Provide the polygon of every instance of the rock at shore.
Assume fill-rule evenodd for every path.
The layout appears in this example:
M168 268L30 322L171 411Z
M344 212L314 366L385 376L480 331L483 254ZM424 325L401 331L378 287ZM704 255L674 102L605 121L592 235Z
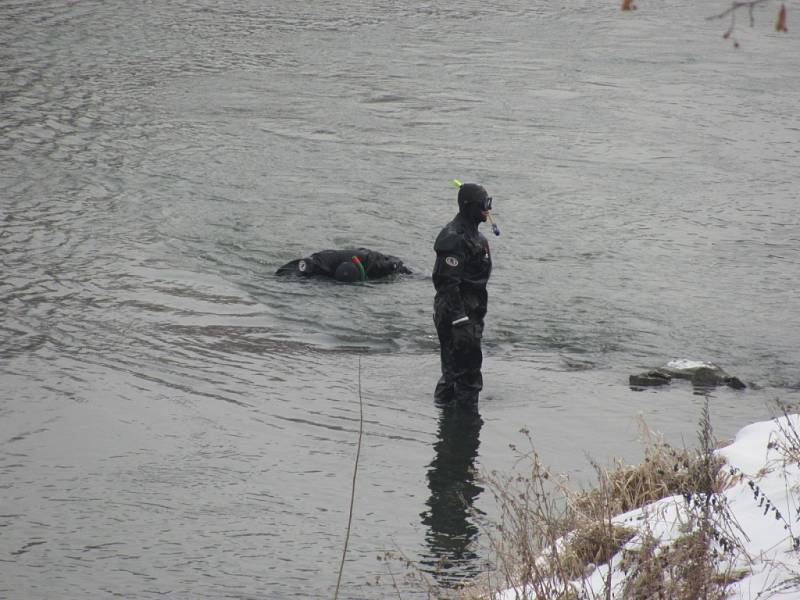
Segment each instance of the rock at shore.
M660 386L669 384L674 379L680 379L689 380L695 388L709 388L724 385L736 389L743 389L747 386L738 378L727 373L720 367L714 363L681 359L673 360L658 368L629 376L629 384L632 388L636 388Z

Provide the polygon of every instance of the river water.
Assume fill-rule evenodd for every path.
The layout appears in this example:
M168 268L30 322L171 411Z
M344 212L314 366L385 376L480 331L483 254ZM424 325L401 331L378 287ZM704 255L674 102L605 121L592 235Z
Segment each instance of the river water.
M753 29L738 18L738 50L721 36L728 22L704 19L725 3L645 2L634 14L588 1L338 2L175 0L4 0L0 13L0 598L332 598L344 543L360 418L364 426L350 538L340 597L367 598L415 594L376 557L393 549L424 566L445 558L448 578L468 577L487 559L474 522L456 496L491 517L498 511L472 471L510 469L525 426L544 461L579 480L592 472L586 458L639 460L638 414L673 443L692 445L703 399L680 381L665 389L636 392L627 387L627 376L677 357L714 361L752 385L746 390L716 389L709 398L715 434L725 440L747 423L771 416L773 399L800 400L800 219L797 208L800 155L800 43L790 20L788 35L773 32L774 5L758 6ZM484 388L478 417L440 410L431 402L439 362L432 320L432 241L456 210L452 178L481 182L491 193L502 235L491 239L494 263L485 336ZM280 264L318 250L360 245L400 256L415 272L396 281L353 286L280 280L272 274Z

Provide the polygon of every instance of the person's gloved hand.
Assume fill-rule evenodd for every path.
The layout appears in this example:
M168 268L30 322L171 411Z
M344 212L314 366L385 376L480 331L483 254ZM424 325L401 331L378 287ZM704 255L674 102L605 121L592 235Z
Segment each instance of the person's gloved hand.
M452 334L453 338L453 346L456 350L461 351L467 350L475 344L475 336L474 325L468 321L463 322L453 326Z

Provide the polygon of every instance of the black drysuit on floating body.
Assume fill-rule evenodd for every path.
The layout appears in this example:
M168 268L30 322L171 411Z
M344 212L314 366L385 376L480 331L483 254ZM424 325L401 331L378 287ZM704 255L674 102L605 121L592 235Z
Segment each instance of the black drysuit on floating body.
M480 214L488 195L482 187L474 184L463 184L459 193L459 214L440 231L435 243L436 259L432 276L436 292L434 303L434 320L440 344L442 374L436 386L434 396L440 403L455 400L458 405L474 406L482 387L482 358L481 341L488 300L486 286L491 273L492 262L488 241L478 230L478 226L484 219Z
M351 262L354 256L357 256L363 267L367 279L376 279L399 273L407 274L411 272L399 258L364 248L354 248L339 250L325 250L315 253L308 257L292 261L282 266L276 271L276 275L317 276L335 278L338 267L343 263Z

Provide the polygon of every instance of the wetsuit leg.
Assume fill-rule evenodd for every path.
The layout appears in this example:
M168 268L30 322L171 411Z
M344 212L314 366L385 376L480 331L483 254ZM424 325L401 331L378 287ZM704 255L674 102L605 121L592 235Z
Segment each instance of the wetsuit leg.
M448 403L453 399L455 391L455 367L452 349L452 327L448 324L435 322L440 344L441 376L436 385L434 393L434 397L437 402L444 403Z
M452 359L454 366L455 399L458 406L470 407L477 404L479 395L483 385L481 368L482 364L482 354L481 343L483 327L483 323L479 321L470 324L475 330L474 345L461 351L457 351L451 347Z

